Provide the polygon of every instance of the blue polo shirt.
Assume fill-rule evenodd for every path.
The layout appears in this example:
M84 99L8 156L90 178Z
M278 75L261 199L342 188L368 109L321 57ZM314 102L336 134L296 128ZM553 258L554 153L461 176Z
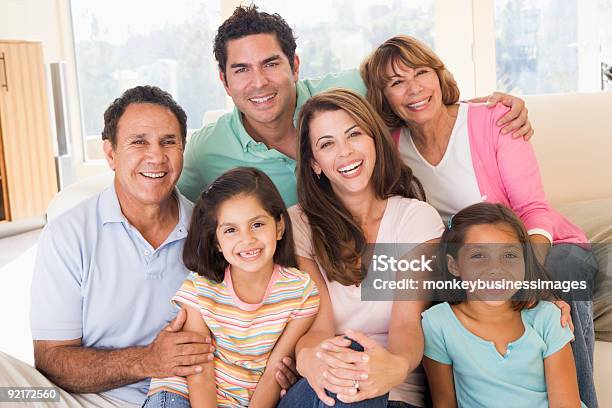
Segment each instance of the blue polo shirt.
M128 221L122 213L114 187L110 187L99 194L83 202L51 222L44 229L39 240L31 293L31 327L33 340L68 340L82 338L83 347L113 349L146 345L152 342L158 333L176 314L170 300L188 274L182 262L182 252L192 210L192 204L175 190L179 205L179 221L162 245L155 250ZM148 390L149 378L139 382L105 392L109 396L134 404L142 404Z
M296 161L274 149L269 149L263 142L257 142L248 134L243 125L241 112L235 106L233 111L222 116L216 121L195 132L186 147L182 174L178 184L180 191L190 200L195 201L203 189L227 170L239 166L250 166L260 169L270 177L279 191L287 207L297 204L296 174ZM298 81L296 85L297 99L293 121L295 125L302 106L312 96L331 88L340 87L351 89L365 96L366 88L360 76L357 69L329 75L313 80L309 79Z
M533 308L520 311L524 329L523 335L515 341L508 344L505 355L500 355L493 342L484 339L467 330L456 316L448 303L442 303L434 306L423 312L422 326L425 338L425 356L442 364L452 365L457 403L459 407L482 408L498 407L513 408L548 408L548 403L544 364L544 359L556 353L572 340L573 336L569 328L560 326L560 310L551 302L541 301Z

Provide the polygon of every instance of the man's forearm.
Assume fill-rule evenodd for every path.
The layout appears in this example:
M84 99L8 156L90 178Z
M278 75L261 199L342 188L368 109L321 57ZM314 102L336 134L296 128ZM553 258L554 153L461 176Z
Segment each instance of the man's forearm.
M529 238L537 260L544 266L546 259L551 243L547 237L541 234L531 234Z
M37 369L58 386L67 391L78 393L98 393L136 382L148 376L147 371L143 364L144 357L147 352L147 347L133 347L111 350L88 348L77 346L60 346L48 348L42 352L35 352L35 363Z

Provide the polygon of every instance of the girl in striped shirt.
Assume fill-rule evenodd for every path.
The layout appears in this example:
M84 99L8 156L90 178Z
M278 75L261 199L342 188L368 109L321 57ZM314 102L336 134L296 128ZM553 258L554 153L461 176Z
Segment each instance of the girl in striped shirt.
M183 255L183 262L192 272L171 301L187 310L187 320L182 330L198 332L211 337L214 350L213 362L204 365L201 373L192 376L152 379L149 395L144 407L235 407L272 407L276 405L281 390L274 377L274 368L284 357L293 355L296 342L309 328L318 310L319 296L316 286L307 273L297 270L291 224L283 200L268 176L257 169L242 167L228 171L218 178L203 192L195 206Z

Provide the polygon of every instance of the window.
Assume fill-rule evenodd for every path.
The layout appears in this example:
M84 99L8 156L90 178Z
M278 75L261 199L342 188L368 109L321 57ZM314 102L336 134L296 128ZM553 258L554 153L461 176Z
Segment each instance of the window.
M590 92L605 89L612 89L612 0L495 0L496 58L497 88L513 93L532 94L567 92Z
M316 78L331 72L358 67L365 56L387 38L400 33L415 36L434 48L455 76L464 97L485 94L495 89L517 94L532 94L562 92L589 92L612 88L612 0L410 0L312 0L300 3L283 0L254 0L262 11L279 13L294 28L301 62L300 78ZM73 0L71 5L75 43L86 160L102 158L99 146L99 135L103 125L102 114L111 101L127 88L139 84L153 84L169 91L187 111L189 129L200 128L203 115L208 110L225 109L227 98L220 82L212 50L212 43L217 28L239 2L232 0L178 0L171 4L162 0Z
M171 3L159 0L107 0L103 2L96 0L74 0L71 4L81 107L86 160L102 158L99 146L100 133L103 127L103 113L110 102L128 88L143 84L156 85L169 92L187 112L189 128L200 128L204 111L225 108L225 92L217 77L217 68L212 51L213 38L220 21L220 1L180 0Z
M203 115L206 111L226 108L225 92L217 78L219 72L211 49L216 29L222 21L220 9L223 4L232 12L234 5L224 0L179 0L171 4L161 0L109 0L102 2L95 0L74 0L71 4L84 139L85 160L103 159L99 144L104 109L127 88L141 84L156 85L171 93L187 113L189 129L200 129ZM434 0L400 1L369 0L357 2L349 0L313 0L306 3L297 3L284 0L262 0L255 3L264 11L279 13L293 27L298 38L298 52L302 61L300 78L315 78L331 72L358 67L363 58L384 40L398 33L411 34L434 47Z
M354 1L350 0L312 0L300 3L283 0L263 0L255 2L261 10L280 14L294 30L297 37L298 53L302 61L300 78L313 78L346 69L357 68L363 59L377 46L385 40L400 33L413 35L434 48L434 0L415 0L408 2L396 0L391 1L375 0Z

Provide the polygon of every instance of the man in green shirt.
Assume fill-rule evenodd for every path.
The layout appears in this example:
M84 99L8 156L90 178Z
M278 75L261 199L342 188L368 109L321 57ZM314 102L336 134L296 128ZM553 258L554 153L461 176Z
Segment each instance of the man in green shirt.
M194 202L203 189L222 173L236 166L252 166L260 169L269 175L279 190L287 206L297 203L296 180L295 174L297 147L297 117L302 106L312 95L334 87L349 88L365 96L366 89L357 69L326 76L317 80L298 80L300 61L295 53L296 45L292 30L279 14L270 14L258 11L256 6L241 6L219 27L214 43L214 54L219 66L219 75L227 93L235 104L233 111L224 115L215 122L195 132L186 147L183 172L178 184L179 191ZM491 98L513 107L506 118L513 121L510 125L511 129L518 129L517 133L529 137L532 132L522 100L503 94L496 94Z

